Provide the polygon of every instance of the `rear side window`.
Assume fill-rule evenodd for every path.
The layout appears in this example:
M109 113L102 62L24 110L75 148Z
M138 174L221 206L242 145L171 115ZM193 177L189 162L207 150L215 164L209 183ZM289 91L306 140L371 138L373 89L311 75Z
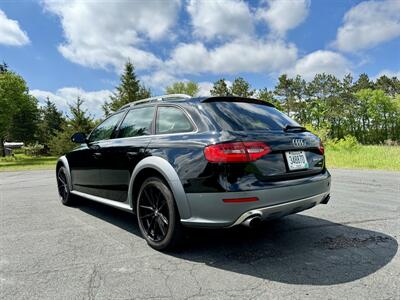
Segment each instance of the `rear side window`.
M244 131L259 130L282 130L286 125L299 126L299 124L278 110L272 107L266 105L240 102L213 102L211 103L203 103L204 109L206 111L211 115L219 126L224 130Z
M164 107L159 107L158 109L156 126L156 130L157 134L175 133L188 132L193 131L193 127L191 123L185 113L180 109L176 107L170 107L166 106Z
M120 120L123 114L122 112L113 115L108 118L95 128L92 132L89 138L89 141L92 142L103 140L111 138L111 136L116 126Z
M129 111L121 124L118 137L121 138L128 137L132 137L145 135L149 135L151 130L151 126L154 114L154 107L144 107L140 108L137 108Z

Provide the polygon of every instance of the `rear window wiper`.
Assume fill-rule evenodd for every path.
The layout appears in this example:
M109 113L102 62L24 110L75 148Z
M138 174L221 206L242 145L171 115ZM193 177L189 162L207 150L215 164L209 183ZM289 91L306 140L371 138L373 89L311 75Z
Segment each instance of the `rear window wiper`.
M292 125L287 124L283 129L285 132L290 131L300 131L298 132L308 131L305 127Z

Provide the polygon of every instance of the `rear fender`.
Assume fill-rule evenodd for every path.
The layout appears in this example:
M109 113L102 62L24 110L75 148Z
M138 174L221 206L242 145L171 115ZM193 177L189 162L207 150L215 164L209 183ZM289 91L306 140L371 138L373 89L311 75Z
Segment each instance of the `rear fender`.
M174 196L180 215L181 219L185 219L190 218L191 214L186 195L181 182L175 170L170 163L166 160L160 157L151 156L145 158L138 163L134 169L130 180L128 194L128 202L130 206L134 211L134 204L133 193L134 189L138 189L141 187L134 187L134 182L136 177L142 169L150 168L155 170L161 174L168 183Z

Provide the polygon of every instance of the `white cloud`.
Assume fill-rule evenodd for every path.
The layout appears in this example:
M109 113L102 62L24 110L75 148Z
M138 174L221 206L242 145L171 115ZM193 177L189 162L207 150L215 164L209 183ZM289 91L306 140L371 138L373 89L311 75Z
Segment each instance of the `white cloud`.
M310 0L268 0L264 2L266 2L269 8L259 8L257 11L257 18L265 21L269 25L271 32L275 35L280 36L284 36L287 31L296 27L304 21L308 15L309 10L310 6Z
M68 105L74 103L79 95L84 101L83 107L88 110L91 115L96 117L100 117L104 114L101 108L105 101L109 101L109 98L112 93L110 90L86 91L80 88L74 87L65 87L60 89L55 92L45 91L36 89L29 92L38 99L40 103L44 103L46 100L48 98L56 104L57 108L64 112L64 113L68 113L69 109Z
M222 45L213 49L207 49L202 43L198 42L190 44L181 44L172 52L171 59L165 63L169 68L179 73L188 74L210 72L216 74L232 74L240 72L273 72L290 66L296 61L297 55L297 49L294 45L285 43L280 41L273 42L248 39L240 39Z
M175 23L180 2L178 0L170 1L155 0L151 1L114 1L104 2L72 0L68 1L62 1L44 0L46 9L60 17L66 40L65 44L59 46L59 51L68 59L79 64L95 68L106 68L111 66L119 70L127 59L132 59L137 69L148 69L160 64L161 60L145 49L146 42L160 40L169 35L171 28Z
M332 44L342 51L351 52L372 47L400 36L400 0L387 0L385 1L371 1L363 2L353 7L345 14L343 24L338 30L336 41Z
M195 35L207 39L226 37L237 37L252 34L253 30L253 19L248 4L242 1L236 0L223 0L203 1L191 0L188 4L187 8L192 20L193 30Z
M198 91L197 96L210 96L210 90L212 89L213 85L213 83L211 82L200 82L198 83L199 89L199 93Z
M300 75L307 80L311 80L315 74L321 73L325 73L334 75L341 79L346 74L351 72L350 66L350 62L344 57L341 54L330 51L318 50L307 55L298 60L294 66L286 71L289 76L293 76Z
M394 77L398 77L396 78L400 79L400 70L396 71L393 71L391 70L386 69L381 71L373 78L376 79L384 75L385 75L390 78Z
M0 44L8 45L13 46L22 46L28 44L30 41L27 34L20 27L18 21L13 20L8 18L7 17L4 12L0 8Z
M142 76L140 79L145 85L146 86L156 90L163 90L168 86L178 81L182 81L182 79L179 79L173 75L169 72L162 70L158 70L149 75Z

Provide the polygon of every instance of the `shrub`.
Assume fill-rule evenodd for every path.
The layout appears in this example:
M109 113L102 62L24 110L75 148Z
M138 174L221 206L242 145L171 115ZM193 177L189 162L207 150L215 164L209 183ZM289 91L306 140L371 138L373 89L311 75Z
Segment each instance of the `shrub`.
M332 139L327 141L326 143L326 147L331 150L336 151L342 151L340 150L347 151L355 151L359 150L361 146L360 144L355 137L350 135L346 135L344 138L340 139Z
M25 155L34 156L38 156L47 155L49 154L49 150L47 146L45 145L40 144L36 143L37 144L32 144L24 147L22 148Z
M325 126L323 127L317 128L315 127L311 124L307 124L306 123L305 128L319 137L324 144L330 143L329 142L329 140L330 128Z
M74 129L70 127L66 126L65 127L63 131L56 132L58 133L55 136L51 138L49 142L50 152L53 155L58 155L56 156L63 155L70 151L78 145L74 144L71 140L71 137L74 132Z

